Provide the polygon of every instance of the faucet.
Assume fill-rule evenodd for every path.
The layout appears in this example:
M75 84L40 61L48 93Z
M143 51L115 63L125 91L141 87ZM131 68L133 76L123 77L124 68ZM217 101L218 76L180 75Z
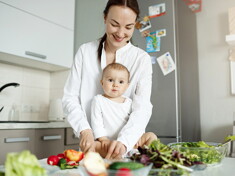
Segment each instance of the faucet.
M6 88L10 86L12 86L17 87L21 85L18 83L8 83L6 84L1 87L0 88L0 92Z
M17 87L21 85L18 83L8 83L6 84L1 87L0 88L0 92L1 92L6 88L10 86L12 86ZM0 109L0 112L3 110L4 106Z

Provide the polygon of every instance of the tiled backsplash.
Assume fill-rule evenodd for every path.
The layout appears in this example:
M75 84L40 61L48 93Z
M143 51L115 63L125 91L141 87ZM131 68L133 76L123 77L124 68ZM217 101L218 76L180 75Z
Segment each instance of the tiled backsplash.
M0 109L3 105L5 107L0 114L0 121L8 120L10 115L11 110L14 106L17 118L22 121L48 121L48 111L50 99L58 98L62 98L63 92L63 88L69 71L55 72L51 73L46 71L17 66L0 63L0 87L7 83L14 82L21 84L19 87L8 87L0 93Z

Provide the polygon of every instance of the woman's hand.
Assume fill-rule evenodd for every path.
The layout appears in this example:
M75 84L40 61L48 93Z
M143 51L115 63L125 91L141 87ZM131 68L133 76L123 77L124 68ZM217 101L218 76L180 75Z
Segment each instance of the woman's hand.
M108 159L121 159L123 154L125 154L126 150L126 146L120 142L118 141L114 141L116 140L112 141L109 147L108 152L105 158Z
M93 134L91 129L87 129L82 131L81 130L80 136L80 140L79 145L81 149L84 153L87 153L89 151L95 151L95 143Z

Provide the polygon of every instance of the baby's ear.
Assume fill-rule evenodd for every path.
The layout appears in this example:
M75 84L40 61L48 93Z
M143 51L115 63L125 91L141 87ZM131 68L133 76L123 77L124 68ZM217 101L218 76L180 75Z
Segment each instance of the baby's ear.
M100 81L101 85L103 85L103 81L101 79Z

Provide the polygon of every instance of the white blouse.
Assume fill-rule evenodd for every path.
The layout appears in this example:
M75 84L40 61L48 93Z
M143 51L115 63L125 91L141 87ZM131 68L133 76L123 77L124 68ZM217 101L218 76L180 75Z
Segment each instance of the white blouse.
M97 53L99 42L98 40L81 45L77 52L69 75L64 88L64 95L62 100L65 114L67 115L67 119L73 129L79 138L81 130L90 129L91 102L95 95L100 94L104 94L100 83L102 71L106 65L106 54L103 46L101 58L101 62L98 60ZM132 105L132 112L127 123L120 132L117 140L123 143L127 147L127 151L131 150L141 136L144 132L152 113L152 105L150 101L152 81L152 66L150 56L143 50L133 45L129 42L128 44L116 51L116 57L115 61L122 64L127 67L130 72L130 84L124 95L131 98L133 102Z

